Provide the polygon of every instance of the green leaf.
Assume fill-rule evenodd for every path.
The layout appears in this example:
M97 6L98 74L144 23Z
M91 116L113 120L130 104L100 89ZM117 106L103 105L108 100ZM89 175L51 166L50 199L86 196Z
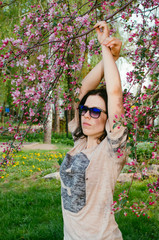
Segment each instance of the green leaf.
M75 101L76 103L80 101L79 98L75 98Z

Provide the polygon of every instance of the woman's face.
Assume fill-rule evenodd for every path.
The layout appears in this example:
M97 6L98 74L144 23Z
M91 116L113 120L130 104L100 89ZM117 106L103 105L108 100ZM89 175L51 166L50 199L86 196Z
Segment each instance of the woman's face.
M96 138L100 137L103 133L104 131L107 118L107 116L105 113L101 112L100 117L96 119L91 117L89 113L89 111L88 110L84 116L81 116L81 122L83 133L88 136L90 136ZM84 105L90 108L92 107L96 107L101 109L105 111L106 111L106 108L104 100L99 96L97 95L90 95L87 99Z

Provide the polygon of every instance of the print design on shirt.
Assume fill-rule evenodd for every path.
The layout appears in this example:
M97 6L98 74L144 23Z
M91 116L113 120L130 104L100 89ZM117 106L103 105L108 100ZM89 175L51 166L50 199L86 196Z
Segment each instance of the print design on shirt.
M85 173L86 169L88 166L90 161L89 160L85 154L81 152L73 156L66 154L66 155L60 168L61 185L61 192L63 203L64 209L68 210L72 212L77 213L85 206L86 202L86 186Z

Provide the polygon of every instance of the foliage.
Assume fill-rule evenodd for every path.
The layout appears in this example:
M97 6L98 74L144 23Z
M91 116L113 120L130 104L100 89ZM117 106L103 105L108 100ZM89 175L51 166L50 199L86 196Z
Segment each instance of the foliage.
M42 142L44 137L44 135L43 131L36 131L33 133L28 133L25 139L26 142Z
M73 142L72 136L70 133L67 137L66 133L53 133L55 132L52 133L51 142L52 144L57 143L65 144L66 145L73 146L74 143ZM43 141L43 137L44 133L40 131L41 132L28 133L26 137L25 141L32 142L41 142Z
M73 142L72 136L70 133L67 137L66 133L53 133L55 132L52 133L51 142L52 144L57 143L59 143L67 145L73 146L74 143ZM33 133L28 133L28 134L25 140L29 142L41 142L43 141L43 137L44 133L42 132L37 132Z
M153 150L154 142L141 142L137 144L136 154L137 156L138 162L141 163L145 162L146 163L151 159ZM132 157L132 159L135 158L135 149L132 149L130 157Z

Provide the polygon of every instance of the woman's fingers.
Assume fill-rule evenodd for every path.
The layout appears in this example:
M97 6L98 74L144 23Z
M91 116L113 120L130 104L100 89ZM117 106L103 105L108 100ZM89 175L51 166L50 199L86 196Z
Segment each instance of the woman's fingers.
M101 21L97 23L94 25L94 27L96 30L98 37L99 42L102 44L106 37L107 38L109 35L109 29L105 21Z
M97 22L94 26L94 28L96 28L102 25L102 26L107 25L105 21L99 21L101 22Z
M101 21L97 23L94 25L94 28L96 28L96 30L100 30L100 32L108 31L109 30L107 25L105 21Z
M122 42L118 39L114 37L110 37L112 38L108 38L104 40L103 44L108 47L112 48L114 45L114 47L118 47L121 48L122 44Z

